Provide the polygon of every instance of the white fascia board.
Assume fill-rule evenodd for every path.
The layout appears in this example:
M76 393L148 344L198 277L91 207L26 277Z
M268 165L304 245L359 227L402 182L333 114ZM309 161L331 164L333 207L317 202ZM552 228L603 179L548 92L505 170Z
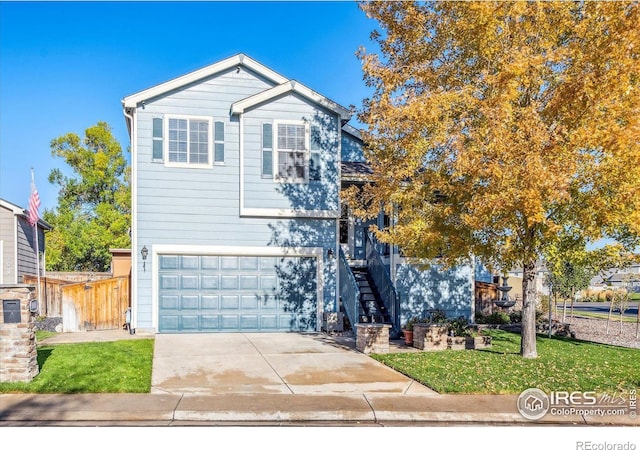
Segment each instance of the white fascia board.
M291 92L294 92L326 108L335 113L345 120L349 120L352 114L349 110L294 80L290 80L279 85L234 103L231 107L231 114L239 114L243 113L249 108L261 103L266 102L281 95Z
M342 130L351 136L352 136L362 141L363 139L360 130L348 124L345 124L342 128Z
M0 199L0 206L12 212L14 216L18 216L28 220L28 209L25 209L19 206L7 201L3 199ZM38 218L38 227L48 231L52 229L53 227L41 218Z
M240 65L244 66L272 81L279 84L284 83L288 79L243 54L239 54L184 75L150 88L131 95L122 99L123 108L135 108L140 102L163 94L195 82L202 79L231 68Z
M0 199L0 206L4 207L4 208L9 210L15 215L22 215L26 214L26 210L17 205L14 204L3 199Z

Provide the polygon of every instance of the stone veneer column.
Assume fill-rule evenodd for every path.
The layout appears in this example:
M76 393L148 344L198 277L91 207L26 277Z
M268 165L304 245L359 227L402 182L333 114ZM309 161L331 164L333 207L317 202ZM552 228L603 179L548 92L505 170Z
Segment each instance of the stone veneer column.
M35 334L35 317L29 311L29 302L36 298L35 286L23 284L17 285L0 285L0 382L31 381L39 372ZM4 323L4 300L20 300L20 323Z
M371 353L389 353L389 331L391 327L390 325L382 324L356 324L356 349L361 352L366 354Z

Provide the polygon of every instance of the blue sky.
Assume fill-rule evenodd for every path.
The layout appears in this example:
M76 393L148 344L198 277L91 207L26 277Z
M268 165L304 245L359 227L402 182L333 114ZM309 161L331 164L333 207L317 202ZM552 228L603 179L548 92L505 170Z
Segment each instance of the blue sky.
M126 152L129 142L120 100L128 95L242 52L286 77L297 80L344 106L359 106L371 91L364 85L360 63L354 54L361 45L373 50L369 35L377 23L367 18L354 2L271 2L267 1L197 2L0 2L0 197L26 208L30 191L30 168L34 168L36 184L42 201L40 212L57 206L58 189L47 181L50 172L55 166L69 173L65 162L51 156L50 141L71 131L82 136L85 129L101 121L109 122L116 138Z

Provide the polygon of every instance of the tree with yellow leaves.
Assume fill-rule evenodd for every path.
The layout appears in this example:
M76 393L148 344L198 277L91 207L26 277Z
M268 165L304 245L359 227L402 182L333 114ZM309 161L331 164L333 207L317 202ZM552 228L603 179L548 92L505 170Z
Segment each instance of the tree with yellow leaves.
M537 358L535 320L535 264L548 247L569 236L576 247L606 237L616 238L630 247L639 243L640 229L640 15L638 2L374 2L361 4L362 10L380 26L371 36L379 51L359 50L366 84L374 89L371 97L365 100L358 117L368 127L364 134L367 159L373 170L372 182L361 191L347 191L346 199L363 218L376 216L380 205L395 219L393 227L374 231L379 240L399 245L406 256L428 261L435 259L448 266L467 261L473 254L501 271L518 266L523 268L523 314L521 356Z

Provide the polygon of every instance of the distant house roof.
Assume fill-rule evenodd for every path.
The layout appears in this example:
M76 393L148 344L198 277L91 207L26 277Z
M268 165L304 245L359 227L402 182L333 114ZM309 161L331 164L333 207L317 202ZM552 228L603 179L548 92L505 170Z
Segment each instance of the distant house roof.
M610 282L621 283L627 281L635 281L640 280L640 274L632 273L622 273L618 272L618 273L613 274L606 279L607 282L612 283Z
M341 174L342 180L347 181L365 181L370 178L373 172L368 164L363 162L350 162L343 161L341 164Z
M3 199L0 199L0 206L1 206L13 212L14 215L19 216L26 219L28 218L28 210L25 209L13 203ZM43 219L39 219L38 224L40 227L46 230L50 230L54 228Z

